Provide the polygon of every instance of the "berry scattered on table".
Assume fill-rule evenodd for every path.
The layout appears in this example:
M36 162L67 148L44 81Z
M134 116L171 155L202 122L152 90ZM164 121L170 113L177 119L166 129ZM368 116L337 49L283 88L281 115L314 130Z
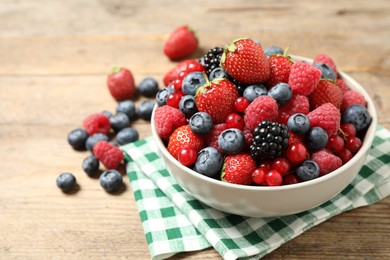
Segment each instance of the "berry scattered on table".
M123 129L127 127L128 127L130 122L128 117L125 113L121 112L119 112L109 118L109 121L112 129L116 132L118 132Z
M100 175L99 181L101 186L105 191L110 193L114 193L118 192L121 188L123 184L123 180L122 175L116 170L113 169L105 171Z
M165 44L163 50L166 56L172 60L177 60L188 57L195 52L198 48L198 40L193 30L187 26L180 26L175 29L170 35Z
M75 149L77 150L86 148L85 143L87 139L89 136L87 132L84 129L78 128L76 129L75 129L70 132L69 133L67 139L68 143Z
M102 113L94 113L85 118L83 122L83 126L84 130L89 134L87 135L92 135L96 133L102 133L107 135L110 131L111 127L110 122L108 117Z
M137 116L135 105L134 101L130 100L126 100L124 101L118 102L116 109L116 113L122 112L122 113L126 114L130 121L135 120Z
M106 168L107 169L117 169L119 165L122 161L124 157L122 152L117 146L113 145L106 141L100 141L95 145L93 149L93 153Z
M119 145L123 145L131 143L138 140L139 138L139 134L137 130L131 127L126 127L118 132L116 136L116 140Z
M136 88L133 75L132 75L131 71L125 68L115 67L114 69L113 67L111 74L108 75L107 80L107 85L110 93L115 100L120 101L130 99L133 97L136 91Z
M90 155L84 159L82 163L82 168L85 173L89 176L96 176L98 173L100 164L98 158L93 155Z
M56 182L57 186L65 193L71 192L76 186L76 179L73 174L68 172L63 172L65 173L62 173L57 177Z
M147 77L140 82L138 86L138 90L141 95L147 97L154 97L157 93L159 90L159 88L157 80L151 77Z
M86 148L90 151L92 151L94 146L99 142L102 141L109 141L109 137L105 134L100 133L96 133L88 137L85 144Z
M138 116L143 119L149 121L150 121L154 106L156 105L155 101L151 100L146 100L142 102L141 102L138 107Z

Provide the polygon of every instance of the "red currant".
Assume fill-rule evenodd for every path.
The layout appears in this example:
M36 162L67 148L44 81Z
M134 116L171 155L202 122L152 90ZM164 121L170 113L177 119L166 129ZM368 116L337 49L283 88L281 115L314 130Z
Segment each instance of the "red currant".
M268 185L269 186L278 186L282 185L283 179L282 175L276 170L271 170L267 172L266 177L266 182Z
M198 62L191 62L191 63L187 65L186 70L187 73L194 72L204 72L205 70L203 66Z
M348 138L350 136L356 136L356 127L352 124L348 123L344 123L342 124L341 124L340 128L342 136L344 139Z
M290 145L289 146L286 151L286 153L285 153L288 160L293 164L298 164L304 161L307 157L307 150L305 146L302 143L298 142Z
M229 128L236 128L242 130L244 129L244 122L243 117L235 113L232 114L228 115L228 116L226 120L226 127Z
M290 163L287 159L283 157L278 157L280 158L277 158L273 161L272 166L273 169L276 170L283 175L288 173L290 169Z
M192 165L197 159L197 153L195 149L193 148L183 148L179 151L178 156L178 160L182 165L187 166Z
M177 92L176 93L170 94L167 99L167 105L171 106L172 107L177 108L179 107L179 103L182 96L182 94Z
M282 185L286 185L295 184L300 182L299 178L294 174L291 173L291 174L284 175L283 177L283 181Z
M180 92L182 89L182 79L177 79L175 80L174 81L173 86L176 92Z
M244 112L247 107L248 107L249 103L249 102L246 98L242 97L240 97L236 99L234 104L235 106L235 110L239 112Z
M187 71L180 71L177 78L178 79L182 81L184 78L188 73Z
M337 152L337 156L341 159L343 164L347 163L353 156L353 154L347 149L346 148L342 149L338 154Z
M252 173L252 180L255 184L260 185L265 185L266 183L266 178L267 170L263 168L256 168Z
M265 161L261 163L260 163L258 167L259 168L265 169L267 171L271 170L271 164L273 164L269 161Z
M340 151L344 148L344 142L343 138L337 135L334 135L330 137L326 146L326 150L327 149L335 153L339 152Z
M353 137L351 136L347 138L346 142L345 147L353 153L357 153L361 147L362 145L362 141L357 137Z

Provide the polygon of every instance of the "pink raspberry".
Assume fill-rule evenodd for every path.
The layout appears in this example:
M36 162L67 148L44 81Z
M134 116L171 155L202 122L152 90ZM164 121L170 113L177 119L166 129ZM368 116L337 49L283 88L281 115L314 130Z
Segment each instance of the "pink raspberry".
M341 107L341 111L343 111L345 110L352 105L356 104L360 104L364 106L366 106L366 101L363 95L360 93L356 91L352 90L347 90L349 91L346 91L344 95L343 95Z
M184 115L179 109L167 105L163 105L165 106L158 107L155 112L154 117L155 125L157 132L161 138L165 139L169 139L169 137L173 132L175 129L187 123L186 119Z
M258 126L258 124L265 120L274 121L277 119L278 113L278 106L276 102L272 97L265 95L258 97L250 103L245 111L244 120L246 128L252 131Z
M110 122L108 117L102 113L96 113L91 115L90 115L84 119L83 123L83 127L86 132L90 135L92 135L96 133L102 133L106 135L108 135L110 131L111 127Z
M347 91L349 90L349 86L347 85L343 79L336 79L336 83L340 88L341 89L343 94Z
M291 86L293 94L298 94L302 95L307 96L312 92L319 82L321 77L321 71L317 68L310 64L302 62L295 62L291 67L288 84Z
M281 123L286 124L289 117L295 113L299 113L308 114L310 110L310 106L308 97L301 95L293 95L292 97L286 104L279 108L278 122Z
M100 141L93 147L93 151L94 155L98 158L107 169L117 169L124 157L122 152L118 147L111 144L105 141Z
M342 166L342 160L338 157L335 155L330 153L325 150L320 150L320 151L313 153L311 159L316 162L319 166L320 170L320 176L325 175L333 171Z
M248 149L249 149L249 148L252 143L253 135L251 131L248 129L246 127L243 131L243 132L245 139L245 148Z
M218 143L218 138L219 136L223 131L227 129L226 123L221 123L213 126L211 130L205 137L205 141L207 146L210 146L215 148L220 152L222 153L222 151L219 146Z
M334 61L330 57L325 54L318 54L315 58L313 63L322 63L327 65L332 68L335 73L337 74L337 68Z
M340 121L341 117L340 112L334 105L330 103L327 103L320 106L313 110L308 114L307 115L310 121L311 128L312 127L317 126L323 128L327 133L329 137L336 134L340 126Z

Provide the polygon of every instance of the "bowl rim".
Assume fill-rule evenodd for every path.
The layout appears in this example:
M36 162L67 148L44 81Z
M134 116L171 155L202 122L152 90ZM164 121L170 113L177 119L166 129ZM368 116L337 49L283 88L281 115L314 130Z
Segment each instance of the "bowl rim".
M333 178L341 174L351 165L355 163L368 153L368 151L371 147L375 135L375 131L377 124L377 113L373 102L371 98L362 86L350 76L344 72L339 70L338 72L343 80L344 78L353 85L352 89L356 90L364 96L366 100L368 109L371 116L371 122L366 132L362 147L360 149L349 161L337 169L327 174L311 180L290 185L272 186L267 186L245 185L235 184L211 178L201 174L183 165L170 154L163 143L155 128L154 115L156 108L159 106L156 104L153 110L151 118L151 125L152 135L159 149L158 150L173 163L177 167L193 177L200 180L212 183L214 185L236 190L257 191L283 191L299 189L310 186L314 186ZM313 60L305 57L294 55L290 55L294 61L299 61L312 64Z

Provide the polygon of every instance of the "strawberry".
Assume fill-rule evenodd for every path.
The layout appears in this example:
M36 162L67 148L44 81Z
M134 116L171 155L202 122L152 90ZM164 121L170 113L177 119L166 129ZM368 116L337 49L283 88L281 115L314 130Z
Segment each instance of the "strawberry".
M134 78L132 74L129 70L125 68L116 67L112 69L112 73L108 75L107 81L107 85L110 93L115 100L120 101L130 99L134 96L136 89Z
M191 130L189 125L184 125L182 126L177 128L172 134L169 139L167 150L177 159L178 154L181 149L184 148L193 148L198 153L203 147L204 149L204 140L201 136L194 134Z
M314 109L326 103L331 103L336 107L339 109L341 105L343 96L342 91L339 86L338 86L331 81L327 80L320 80L320 81L317 86L312 92L309 97L309 98L311 109Z
M163 50L166 56L173 60L177 60L188 57L195 52L198 48L198 40L193 30L192 30L187 26L180 26L175 29L170 35L164 46Z
M180 73L183 72L186 74L182 75L183 79L185 77L184 76L191 72L204 72L205 70L204 68L198 61L194 60L184 60L178 64L164 75L163 80L163 81L166 87L167 86L172 82L173 82L178 78Z
M212 81L207 83L199 88L197 91L195 98L196 105L199 111L208 113L213 119L213 124L225 123L227 116L235 112L235 101L238 97L238 91L233 83L226 79L215 79Z
M250 39L246 38L241 38L233 41L230 46L226 48L221 58L221 65L226 72L231 76L237 80L242 83L248 84L259 83L267 81L270 75L270 69L268 61L266 57L262 48L257 43Z
M278 83L288 83L288 82L291 66L293 63L290 58L289 56L279 55L273 55L268 58L268 60L270 68L270 76L267 82L267 86L271 87L277 84Z
M240 154L230 155L225 158L224 165L221 176L221 180L231 183L237 184L248 185L252 184L252 173L257 167L256 163L249 154L245 153L238 153Z

